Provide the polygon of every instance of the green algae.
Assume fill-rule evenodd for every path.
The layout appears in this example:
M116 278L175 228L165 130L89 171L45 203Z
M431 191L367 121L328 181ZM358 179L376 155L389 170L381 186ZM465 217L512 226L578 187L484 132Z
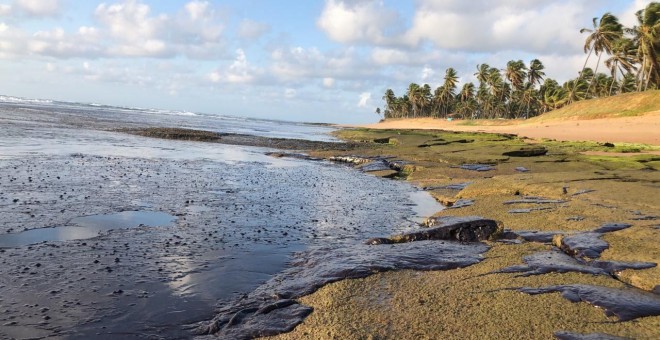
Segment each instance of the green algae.
M603 238L610 246L602 255L602 260L659 262L657 221L634 219L641 214L659 215L658 189L658 146L585 142L563 142L546 140L532 145L548 149L547 154L533 157L504 157L504 152L530 145L526 139L508 135L437 131L348 129L337 132L337 136L349 141L366 141L396 135L397 145L364 144L350 153L371 156L388 155L410 162L416 169L403 178L420 187L426 187L439 202L449 206L458 199L475 199L475 205L438 212L435 216L483 216L499 221L508 229L577 232L589 231L604 223L618 221L633 224L631 228L606 234ZM570 303L557 294L531 296L506 289L519 286L537 287L550 285L581 284L620 288L630 285L650 291L660 284L660 268L617 272L615 278L574 273L554 273L523 278L510 274L486 274L504 267L521 263L522 256L551 249L551 245L528 243L513 245L493 243L485 261L471 267L444 272L402 272L379 274L365 279L341 281L327 286L312 295L302 298L302 302L315 308L315 312L292 333L279 336L285 339L308 338L332 339L341 338L453 339L478 338L551 338L555 331L564 330L580 333L603 333L632 338L657 338L660 334L660 316L648 317L629 322L616 322L586 303ZM525 214L512 214L504 203L526 195L566 201L547 205L541 210L533 210ZM467 163L493 164L494 170L482 172L464 170L458 166ZM452 190L443 187L458 183L470 183L462 189ZM515 208L529 208L533 205L519 204ZM523 173L515 170L520 167L530 170ZM640 151L648 153L629 155Z

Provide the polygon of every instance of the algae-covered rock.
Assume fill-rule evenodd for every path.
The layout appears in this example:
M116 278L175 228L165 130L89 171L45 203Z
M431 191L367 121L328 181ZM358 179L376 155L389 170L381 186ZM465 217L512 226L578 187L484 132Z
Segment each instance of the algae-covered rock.
M373 140L374 143L383 144L398 145L399 143L399 141L395 138L389 137L385 137L387 138L378 138Z
M541 146L526 146L520 148L516 150L505 152L503 154L504 156L519 157L532 157L545 155L549 151L545 147Z

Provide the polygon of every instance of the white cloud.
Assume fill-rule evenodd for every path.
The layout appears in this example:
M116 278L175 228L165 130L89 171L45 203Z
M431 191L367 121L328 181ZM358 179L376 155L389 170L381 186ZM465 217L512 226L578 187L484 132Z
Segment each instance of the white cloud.
M335 83L335 79L330 77L324 77L322 81L323 86L327 88L331 88L334 87Z
M262 72L257 68L250 65L247 59L245 52L241 49L236 49L236 56L233 62L227 67L223 69L217 69L211 72L208 76L209 80L214 83L222 83L220 82L240 84L251 83L256 81Z
M434 77L436 72L431 68L427 66L425 66L422 70L422 72L421 79L426 82L430 81Z
M589 0L569 1L521 1L474 1L468 2L452 0L447 1L429 0L421 0L415 14L412 26L406 34L406 40L414 46L428 40L440 48L480 52L488 52L508 50L517 50L546 53L551 52L572 51L580 45L579 30L587 17Z
M357 107L361 108L365 108L369 105L371 98L371 93L368 92L364 92L359 95L359 100L357 104Z
M290 99L294 98L297 96L297 92L295 89L291 88L286 88L284 94L285 98Z
M116 55L133 57L148 56L161 56L167 53L167 45L160 37L166 25L168 19L166 15L162 15L155 17L150 16L150 7L146 5L133 0L129 0L123 3L110 5L103 3L98 6L95 11L95 18L108 29L111 36L118 44L110 47L110 53Z
M387 33L396 27L398 16L395 11L385 8L381 1L371 0L327 0L324 8L316 24L333 40L343 43L357 43L364 42L382 44L387 43L391 43L390 38Z
M97 24L90 26L81 26L73 32L57 27L38 31L31 33L11 24L4 24L8 27L0 33L0 45L5 48L0 52L0 57L5 58L30 54L63 58L81 57L86 58L115 58L138 58L142 57L159 58L185 56L191 59L217 59L226 57L226 45L222 36L224 28L222 19L208 2L194 1L187 3L175 15L153 14L149 5L137 0L127 0L111 4L102 3L95 8L94 15ZM51 13L59 2L47 0L34 2L26 1L17 2L12 6L0 6L0 14L7 12L13 15L19 3L23 6L20 10L43 14ZM17 21L14 16L10 22Z
M270 31L271 27L269 25L251 20L246 19L240 22L238 32L238 36L243 39L254 40L259 38Z
M191 20L195 21L196 20L203 19L206 15L209 10L210 5L208 1L191 1L184 6L185 10L189 16Z
M13 4L14 8L18 9L23 12L33 16L52 16L58 14L61 9L59 0L15 0Z
M12 9L11 5L5 4L0 4L0 16L7 16L11 14Z
M619 17L620 21L624 26L631 27L638 24L635 14L638 11L645 8L648 4L652 2L652 0L635 0Z

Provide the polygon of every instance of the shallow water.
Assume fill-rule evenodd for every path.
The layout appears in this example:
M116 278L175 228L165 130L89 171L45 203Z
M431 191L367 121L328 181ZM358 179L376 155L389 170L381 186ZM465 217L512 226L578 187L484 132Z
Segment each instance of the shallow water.
M416 190L405 183L377 178L353 169L324 162L314 162L265 156L267 149L146 138L97 129L157 125L160 119L152 113L123 113L114 109L106 115L97 107L93 113L64 105L48 108L0 106L0 122L4 134L0 138L0 235L40 234L77 228L83 216L110 215L128 211L151 211L177 217L168 228L139 220L140 227L115 228L91 239L52 242L0 250L0 288L4 293L0 300L0 337L37 337L58 336L72 338L108 337L141 338L157 334L171 338L188 336L182 325L213 318L217 301L247 294L289 266L293 253L322 245L346 249L376 235L388 235L404 231L438 207L430 195ZM291 126L280 122L269 126L270 133L332 140L318 134L328 128ZM214 126L210 118L197 118L189 125ZM164 125L180 122L182 117L163 117ZM253 122L241 126L248 130Z
M158 226L163 227L172 226L175 217L165 213L149 211L126 211L112 214L86 216L75 218L69 222L75 226L63 226L51 228L41 228L29 230L17 233L12 233L0 235L0 248L11 247L18 247L35 244L43 242L57 242L86 239L96 237L105 232L117 229L132 228L142 226Z

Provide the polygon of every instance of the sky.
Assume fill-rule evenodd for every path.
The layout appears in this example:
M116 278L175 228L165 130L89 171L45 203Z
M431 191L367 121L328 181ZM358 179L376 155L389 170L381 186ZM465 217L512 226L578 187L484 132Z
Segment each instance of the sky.
M473 81L477 63L486 63L502 69L510 59L528 62L536 57L544 63L547 75L561 82L576 76L587 56L583 51L585 35L579 29L592 27L592 18L611 11L627 27L635 24L634 12L645 7L651 0L245 0L238 1L163 0L0 0L0 94L15 96L134 107L153 108L306 122L365 123L380 120L374 109L383 106L382 95L388 87L400 96L411 82L438 87L448 66L456 69L462 82Z

